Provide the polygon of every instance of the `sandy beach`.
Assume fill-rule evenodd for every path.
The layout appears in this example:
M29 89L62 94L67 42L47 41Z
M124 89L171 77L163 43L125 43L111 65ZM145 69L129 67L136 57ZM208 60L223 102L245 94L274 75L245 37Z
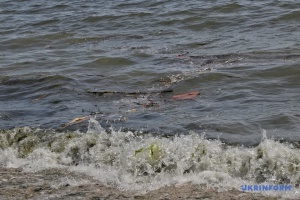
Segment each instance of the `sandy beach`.
M244 200L264 199L269 200L277 198L265 197L259 194L245 193L235 190L223 192L219 192L215 189L207 188L203 186L188 184L177 186L169 186L158 189L160 190L151 191L145 194L140 194L130 191L122 191L116 188L108 187L97 181L91 180L90 179L88 184L83 181L90 177L66 172L58 169L54 169L35 173L23 172L19 169L5 168L0 168L0 199L79 199L91 199L95 200L118 199L166 199L164 200L173 199L220 199L228 200L235 199L246 199ZM66 180L62 182L59 180ZM81 182L77 180L83 180Z

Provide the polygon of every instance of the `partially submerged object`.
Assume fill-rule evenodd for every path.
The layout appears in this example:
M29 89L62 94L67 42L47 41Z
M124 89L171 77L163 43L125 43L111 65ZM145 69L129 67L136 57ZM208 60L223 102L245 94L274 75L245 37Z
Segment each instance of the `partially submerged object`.
M182 100L191 99L195 97L201 93L198 91L194 91L196 92L190 92L182 94L176 95L175 95L171 98L174 100Z
M71 125L79 123L87 120L91 118L88 116L82 116L84 117L79 117L75 118L69 122L63 125L62 128L65 128Z

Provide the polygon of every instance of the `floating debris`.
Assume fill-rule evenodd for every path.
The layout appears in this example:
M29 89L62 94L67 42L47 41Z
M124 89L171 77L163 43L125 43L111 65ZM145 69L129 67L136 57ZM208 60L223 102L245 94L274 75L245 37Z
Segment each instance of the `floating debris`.
M197 91L194 92L190 92L178 95L176 95L172 96L172 99L177 100L182 100L191 99L195 97L201 93Z
M137 111L136 109L132 109L128 110L129 113L133 113Z
M158 108L159 106L160 105L152 100L149 100L147 103L143 104L144 109L145 108L149 108L153 107Z
M171 89L164 89L166 90L157 91L141 92L143 91L131 92L115 91L92 91L88 90L87 92L89 93L101 95L108 94L114 94L131 95L143 95L152 94L169 93L174 91Z
M62 128L65 128L71 125L76 124L87 120L91 117L87 116L82 116L84 117L78 117L63 125Z

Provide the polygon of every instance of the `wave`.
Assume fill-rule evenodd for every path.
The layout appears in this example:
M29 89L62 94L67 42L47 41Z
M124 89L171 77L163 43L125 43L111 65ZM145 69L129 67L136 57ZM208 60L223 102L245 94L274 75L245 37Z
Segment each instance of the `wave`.
M300 197L296 187L300 184L299 168L300 164L300 156L299 143L284 143L267 138L264 130L262 134L262 140L259 145L251 147L225 144L219 140L207 140L205 136L193 132L183 135L179 135L171 137L155 136L138 131L134 132L110 129L105 131L94 118L90 118L87 132L83 133L78 131L70 132L59 132L52 130L44 130L36 128L23 127L10 130L1 130L0 137L0 167L21 168L25 171L35 172L47 169L58 168L88 175L110 186L116 186L122 189L148 192L168 185L191 183L196 184L203 184L223 190L236 189L241 190L241 185L260 184L264 185L271 184L288 184L292 187L291 191L263 192L267 195L282 195L288 197Z

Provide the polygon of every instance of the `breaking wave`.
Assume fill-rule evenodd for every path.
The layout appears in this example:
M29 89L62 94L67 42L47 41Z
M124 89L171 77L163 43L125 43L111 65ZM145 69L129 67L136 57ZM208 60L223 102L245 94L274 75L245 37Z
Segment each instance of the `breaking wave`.
M258 184L292 184L292 191L264 191L265 195L278 195L286 197L300 197L299 191L300 175L299 171L300 163L300 152L298 143L284 143L267 138L264 130L262 140L258 146L252 147L235 146L226 144L218 140L209 140L203 135L192 132L187 134L170 137L156 136L144 134L140 131L133 132L110 129L105 131L94 118L90 118L88 131L84 133L77 131L71 132L59 132L52 130L44 130L37 128L23 127L10 130L1 130L0 137L0 167L21 168L25 171L35 172L46 169L57 168L88 175L108 185L122 189L143 192L160 188L167 185L175 185L187 183L202 184L222 190L236 189L241 190L241 185Z

